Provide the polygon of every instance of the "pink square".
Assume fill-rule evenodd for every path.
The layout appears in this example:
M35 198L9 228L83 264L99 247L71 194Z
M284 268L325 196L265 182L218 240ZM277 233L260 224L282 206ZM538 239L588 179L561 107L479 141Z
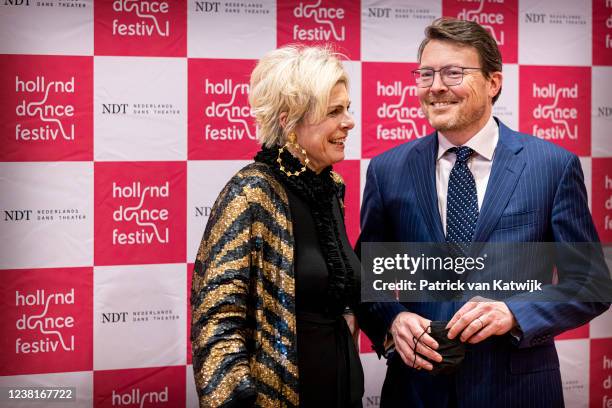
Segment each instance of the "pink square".
M591 339L590 348L590 402L589 406L595 408L603 407L608 408L612 408L612 338L604 339Z
M0 357L1 376L14 375L93 370L93 342L92 301L93 267L84 268L67 268L6 270L2 271L4 282L0 290L3 301L0 313L0 329L3 334L0 341L3 351Z
M605 243L612 243L612 158L592 158L592 213L594 221L596 227L601 241Z
M363 124L362 137L362 158L371 158L391 148L424 136L433 131L421 109L417 94L417 87L411 71L418 68L418 63L372 63L364 62L362 66L362 120Z
M111 407L184 407L186 398L186 371L185 366L162 367L118 370L94 371L94 407L98 408Z
M464 20L473 21L478 23L488 30L496 41L502 55L502 59L504 63L517 63L518 55L518 0L507 0L500 2L469 2L458 0L443 0L442 5L443 15L455 17Z
M152 0L103 0L94 2L94 51L96 55L154 56L180 57L186 56L187 38L186 30L187 18L187 4L185 0L164 1Z
M219 60L189 59L188 64L188 159L196 160L252 159L259 148L256 139L255 121L248 102L250 74L257 61L251 60Z
M345 55L352 60L360 60L360 20L361 6L360 1L344 0L321 0L311 4L301 1L278 1L277 6L277 43L279 47L283 45L297 43L308 45L316 45L331 44L335 50Z
M542 138L561 146L580 156L589 156L591 152L591 67L586 67L519 66L519 95L520 105L519 109L520 131Z
M186 250L186 162L96 162L94 168L94 196L95 210L94 231L95 235L94 256L94 265L117 265L140 264L171 263L185 262Z
M0 78L0 120L5 127L0 154L0 161L77 161L92 160L93 151L93 57L58 56L3 55L0 58L0 70L3 74Z
M612 66L612 6L609 1L603 0L594 0L593 2L592 19L592 36L593 40L592 57L593 65L599 65Z

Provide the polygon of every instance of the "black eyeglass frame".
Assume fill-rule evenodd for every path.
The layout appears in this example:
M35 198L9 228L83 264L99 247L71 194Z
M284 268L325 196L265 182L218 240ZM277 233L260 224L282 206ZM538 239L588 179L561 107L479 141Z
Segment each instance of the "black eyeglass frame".
M481 70L484 68L478 67L468 67L456 66L452 65L443 67L437 70L430 68L421 68L411 71L416 82L418 87L424 88L428 88L432 86L435 80L435 75L437 72L440 76L442 83L446 86L456 86L461 84L465 75L465 70ZM461 77L458 82L449 84L445 81L445 77L441 72L452 68L461 69ZM431 78L431 82L427 85L420 84L417 78L417 74L420 76L422 71L430 71L434 73Z

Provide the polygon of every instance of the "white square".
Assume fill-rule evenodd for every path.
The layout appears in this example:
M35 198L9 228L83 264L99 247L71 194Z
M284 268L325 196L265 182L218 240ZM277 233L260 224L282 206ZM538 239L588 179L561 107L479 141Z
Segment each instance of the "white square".
M86 371L82 372L55 373L45 374L34 374L15 376L4 376L0 377L0 388L8 387L13 388L42 387L54 388L61 387L76 387L76 399L72 401L66 401L62 404L59 399L52 402L45 403L41 401L28 404L24 404L24 401L16 400L3 401L2 407L5 408L32 406L32 407L55 406L59 407L66 406L73 408L89 408L93 406L93 371Z
M6 0L0 6L0 53L5 54L71 55L93 55L93 0L79 0L67 2L58 2L30 0ZM69 4L72 6L66 7L61 5ZM45 6L53 3L52 7Z
M580 163L583 171L584 177L584 181L587 192L589 210L590 209L592 213L592 161L591 157L579 157Z
M376 353L362 353L360 356L364 372L364 386L365 390L362 402L364 407L378 407L380 403L380 398L382 387L386 374L387 367L385 359L378 359Z
M161 161L186 160L187 154L187 60L182 58L101 57L97 55L94 59L94 159L101 161Z
M73 267L93 265L93 162L34 162L32 163L0 163L0 209L2 213L0 233L0 269L25 268Z
M189 0L188 5L188 15L187 19L188 29L188 56L192 58L220 58L243 59L258 59L268 52L276 48L276 2L271 0L262 0L246 2L206 2Z
M366 183L367 170L370 163L370 159L363 159L360 163L360 171L361 169L360 178L360 207L363 203L363 195Z
M195 384L193 369L193 365L187 365L186 368L186 408L199 408L199 404L197 392Z
M608 309L608 310L590 322L590 338L608 338L612 337L612 309ZM607 253L606 254L608 260L612 259L612 248L607 247L603 250Z
M564 340L556 341L555 343L559 356L563 390L565 405L568 407L588 407L589 395L589 339L579 339L577 340Z
M166 264L158 265L94 267L94 370L102 370L168 366L186 364L186 309L187 299L186 264Z
M190 264L195 261L197 253L212 207L220 192L236 172L248 164L249 161L230 160L226 161L188 161L187 166L188 175L187 180L187 260Z
M362 137L361 130L361 104L362 100L361 95L362 80L361 71L361 62L357 61L342 61L349 77L349 90L348 90L351 103L350 110L355 122L354 128L349 131L349 136L346 143L345 150L345 159L361 159L361 141Z
M538 0L520 0L519 5L519 63L525 65L587 66L591 65L592 57L592 2L588 0L558 0L554 2L549 2Z
M610 91L612 84L612 67L592 67L592 80L591 84L592 100L592 128L591 132L592 154L593 157L612 157L612 95Z
M363 0L361 17L362 27L361 37L362 45L362 61L394 62L416 62L419 44L424 37L424 29L435 19L442 15L442 1L418 0L412 0L408 1L394 0L383 2L376 0Z
M497 101L493 106L493 115L500 119L506 126L514 130L518 130L519 128L518 114L519 110L519 80L518 65L514 64L504 64L502 73L503 75L503 80L501 93Z

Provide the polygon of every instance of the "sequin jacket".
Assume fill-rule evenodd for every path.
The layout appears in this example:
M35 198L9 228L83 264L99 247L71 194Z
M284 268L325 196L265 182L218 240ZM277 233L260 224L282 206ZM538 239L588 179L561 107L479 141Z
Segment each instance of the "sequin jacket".
M255 402L255 406L268 407L294 407L299 406L295 307L294 252L294 239L288 199L285 189L276 179L267 165L260 163L252 163L241 170L230 180L218 197L212 209L196 259L191 291L192 319L191 335L195 381L201 407L238 406L243 407ZM336 182L342 184L341 177L332 172ZM343 184L338 193L343 196Z

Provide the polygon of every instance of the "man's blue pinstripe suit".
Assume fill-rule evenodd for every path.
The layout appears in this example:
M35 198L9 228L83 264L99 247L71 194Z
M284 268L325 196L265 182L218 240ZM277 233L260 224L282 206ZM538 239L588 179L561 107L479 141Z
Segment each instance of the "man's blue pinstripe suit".
M564 303L518 302L508 304L522 331L520 342L508 335L495 336L468 348L464 362L456 374L449 376L436 376L407 367L396 354L390 359L382 395L382 407L446 407L450 394L455 392L458 407L563 407L563 399L558 357L554 344L554 336L572 328L582 325L608 308L609 304L569 302ZM478 218L473 242L595 242L599 240L588 208L586 191L579 159L573 154L550 143L513 131L497 119L500 135L483 204ZM438 145L436 132L426 137L394 148L372 159L368 170L361 214L361 242L444 242L445 238L438 209L435 176L435 161ZM399 312L408 310L431 320L449 320L461 305L453 302L439 303L378 303L370 305L360 323L378 351L393 320ZM560 291L567 275L562 265L557 265L560 279L560 286L548 286L547 291Z

